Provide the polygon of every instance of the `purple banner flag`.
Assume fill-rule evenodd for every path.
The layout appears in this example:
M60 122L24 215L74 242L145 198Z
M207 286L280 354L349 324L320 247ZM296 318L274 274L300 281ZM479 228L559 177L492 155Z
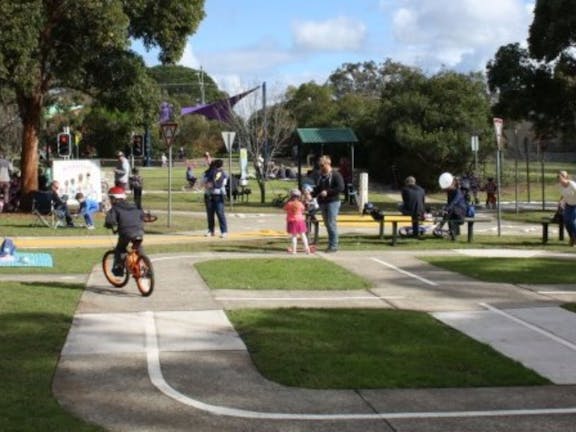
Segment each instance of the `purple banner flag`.
M236 103L249 94L257 90L260 86L255 87L255 88L229 98L219 100L212 103L197 105L193 107L185 107L181 109L181 115L196 114L202 115L211 120L218 120L224 122L230 122L233 117L232 109Z

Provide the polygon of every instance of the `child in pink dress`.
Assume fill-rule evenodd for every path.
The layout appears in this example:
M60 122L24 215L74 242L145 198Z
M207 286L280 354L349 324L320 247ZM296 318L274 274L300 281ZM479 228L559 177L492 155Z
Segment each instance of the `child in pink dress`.
M306 233L307 229L305 221L305 207L301 200L301 192L297 189L293 189L290 193L290 198L284 206L284 210L286 213L287 231L291 236L291 247L287 251L295 255L297 251L297 244L298 236L300 236L306 253L309 254L310 250Z

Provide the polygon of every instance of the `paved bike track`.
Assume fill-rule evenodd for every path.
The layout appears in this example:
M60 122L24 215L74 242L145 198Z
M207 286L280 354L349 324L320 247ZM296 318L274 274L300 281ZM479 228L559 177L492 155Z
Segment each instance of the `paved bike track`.
M405 252L340 253L305 259L330 259L374 281L374 289L356 292L257 292L226 290L209 291L192 265L199 260L252 255L213 253L161 255L153 257L158 281L154 294L148 298L140 297L133 282L123 289L112 288L106 283L97 265L90 275L55 375L54 391L60 403L82 417L116 431L402 431L573 430L576 418L576 386L569 384L522 388L391 390L348 390L326 391L289 388L267 381L255 370L242 343L221 310L240 307L355 307L408 308L443 313L459 313L461 317L448 316L447 320L467 322L466 314L493 313L481 304L490 305L500 311L523 310L554 310L558 303L573 295L569 286L560 297L540 293L538 287L484 284L429 266ZM531 352L542 350L536 342L546 343L544 352L560 352L557 366L566 371L560 378L575 383L576 353L563 345L550 342L549 338L529 331L521 340L532 343ZM575 344L569 333L558 337Z

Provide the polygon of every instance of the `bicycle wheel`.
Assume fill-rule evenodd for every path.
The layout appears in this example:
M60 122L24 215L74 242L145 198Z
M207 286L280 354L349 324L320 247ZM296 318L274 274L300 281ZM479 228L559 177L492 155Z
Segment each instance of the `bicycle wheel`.
M134 276L138 288L142 296L146 297L151 295L153 291L155 282L153 269L151 261L146 255L140 255L136 264L136 270Z
M129 279L129 273L125 270L123 276L118 276L114 275L112 271L114 263L114 250L108 250L104 255L102 259L102 266L103 272L106 278L111 285L118 288L123 287L128 283Z

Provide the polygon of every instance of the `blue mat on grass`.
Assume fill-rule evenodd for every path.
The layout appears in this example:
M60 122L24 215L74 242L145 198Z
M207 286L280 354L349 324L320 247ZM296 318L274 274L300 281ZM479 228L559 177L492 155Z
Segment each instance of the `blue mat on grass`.
M51 255L47 253L33 253L15 252L14 255L8 256L0 257L0 267L53 267L53 260Z

